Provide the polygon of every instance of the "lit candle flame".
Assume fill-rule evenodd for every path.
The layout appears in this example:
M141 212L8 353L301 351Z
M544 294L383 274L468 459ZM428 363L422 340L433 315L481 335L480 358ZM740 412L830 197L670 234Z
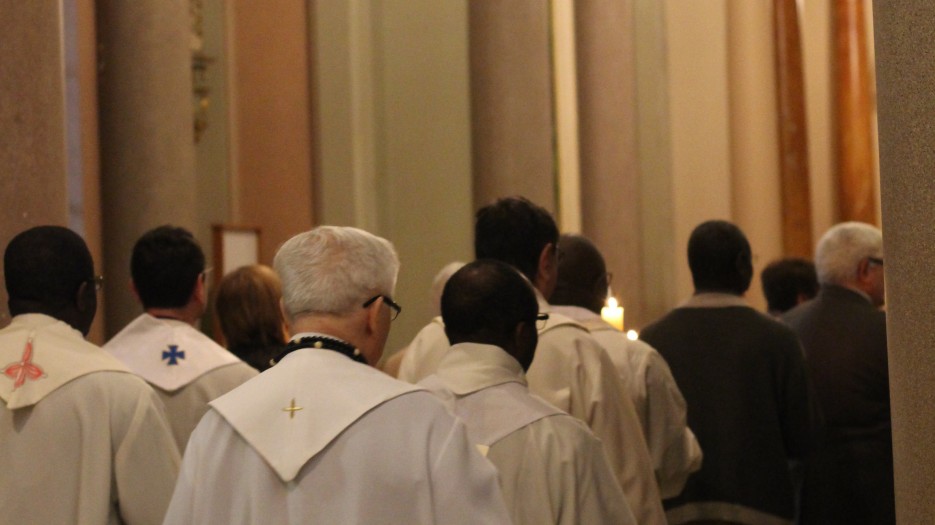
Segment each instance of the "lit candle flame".
M615 297L609 296L607 299L606 306L601 309L601 318L606 322L618 330L622 331L624 328L624 309L620 307Z

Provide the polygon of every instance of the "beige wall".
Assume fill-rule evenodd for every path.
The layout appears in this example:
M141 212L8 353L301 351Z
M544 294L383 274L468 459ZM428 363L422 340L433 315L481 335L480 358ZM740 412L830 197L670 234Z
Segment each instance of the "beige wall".
M783 256L782 241L772 4L742 0L702 1L670 0L666 2L635 1L638 147L642 197L644 305L649 318L656 317L685 299L693 291L684 251L689 234L699 222L710 219L725 219L737 223L747 234L753 249L756 275L747 296L755 308L765 309L758 273L769 261ZM806 2L801 12L805 63L813 231L820 236L834 221L833 129L831 124L830 19L828 1Z
M753 251L754 279L746 296L757 308L764 309L766 304L758 275L766 264L783 256L782 207L780 184L778 123L779 119L776 86L773 7L771 2L750 2L746 0L731 0L728 5L728 40L729 98L732 219L748 236Z
M312 227L312 164L309 89L310 49L309 45L307 3L301 0L273 0L262 2L241 0L228 3L229 80L232 183L231 222L261 227L260 261L270 263L279 245L293 235Z

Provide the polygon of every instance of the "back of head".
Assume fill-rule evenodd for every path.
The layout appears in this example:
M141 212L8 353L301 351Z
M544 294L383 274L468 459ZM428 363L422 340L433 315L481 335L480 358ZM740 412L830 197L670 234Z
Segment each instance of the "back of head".
M261 265L242 267L230 273L223 278L218 288L215 305L218 320L229 349L239 356L238 349L256 349L277 347L285 344L284 326L280 305L282 290L279 278L271 268Z
M753 273L751 248L747 239L741 230L735 225L726 221L714 220L702 223L693 230L688 243L688 260L696 292L720 292L741 295L749 288Z
M4 255L4 274L11 315L34 312L47 313L74 306L79 288L84 283L93 280L93 260L84 240L76 233L66 228L57 226L39 226L20 233L10 241Z
M583 236L563 234L559 239L558 248L562 256L558 263L558 280L556 288L550 299L550 304L579 306L596 312L600 311L606 297L608 284L605 262L597 247Z
M510 197L501 199L480 209L476 214L475 231L475 258L480 259L495 259L511 265L518 269L531 281L535 281L537 275L539 258L545 246L558 241L558 229L551 215L543 208L522 197Z
M131 273L134 285L144 308L180 308L185 306L191 298L199 277L205 270L205 257L199 245L190 232L182 228L165 225L151 230L143 235L135 244L131 259Z
M787 311L795 306L803 299L812 299L817 293L819 287L814 263L807 260L798 258L784 258L771 263L761 271L761 281L763 292L768 304L769 312L780 313Z
M815 263L819 282L844 286L854 283L857 278L858 267L862 259L869 257L882 258L883 254L882 235L881 231L877 228L868 224L857 222L846 222L835 225L824 234L817 245Z
M371 297L378 294L393 295L399 268L399 261L393 245L387 240L353 227L322 226L295 236L284 243L275 256L274 267L282 280L283 302L287 315L293 320L298 315L308 313L340 315L351 312Z
M538 303L530 283L511 266L496 260L482 259L468 264L450 278L444 289L441 306L445 329L451 343L471 342L497 345L510 350L512 337L519 322L529 322L534 329L538 308Z

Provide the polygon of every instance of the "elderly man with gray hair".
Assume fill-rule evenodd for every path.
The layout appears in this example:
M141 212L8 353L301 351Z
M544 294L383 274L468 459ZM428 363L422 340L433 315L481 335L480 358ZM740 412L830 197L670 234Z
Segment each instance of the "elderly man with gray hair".
M821 289L816 298L789 311L783 318L799 336L805 350L807 367L824 419L825 427L814 453L806 463L802 522L806 524L895 524L893 469L885 315L879 308L884 302L884 283L882 234L878 228L858 222L846 222L833 227L820 239L816 253L816 267Z
M272 368L215 401L192 435L165 523L510 523L499 489L496 471L469 442L463 424L452 416L431 393L391 378L372 368L380 358L392 321L401 310L392 298L400 265L393 246L386 240L355 228L324 226L293 237L280 248L273 263L283 282L283 307L293 337Z

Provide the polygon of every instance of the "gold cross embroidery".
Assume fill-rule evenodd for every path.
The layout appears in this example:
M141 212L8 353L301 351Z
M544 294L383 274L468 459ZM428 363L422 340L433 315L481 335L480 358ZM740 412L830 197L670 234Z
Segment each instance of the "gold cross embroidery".
M291 401L290 406L283 408L282 407L282 411L289 412L290 419L293 419L296 411L303 409L305 407L296 406L294 397Z

